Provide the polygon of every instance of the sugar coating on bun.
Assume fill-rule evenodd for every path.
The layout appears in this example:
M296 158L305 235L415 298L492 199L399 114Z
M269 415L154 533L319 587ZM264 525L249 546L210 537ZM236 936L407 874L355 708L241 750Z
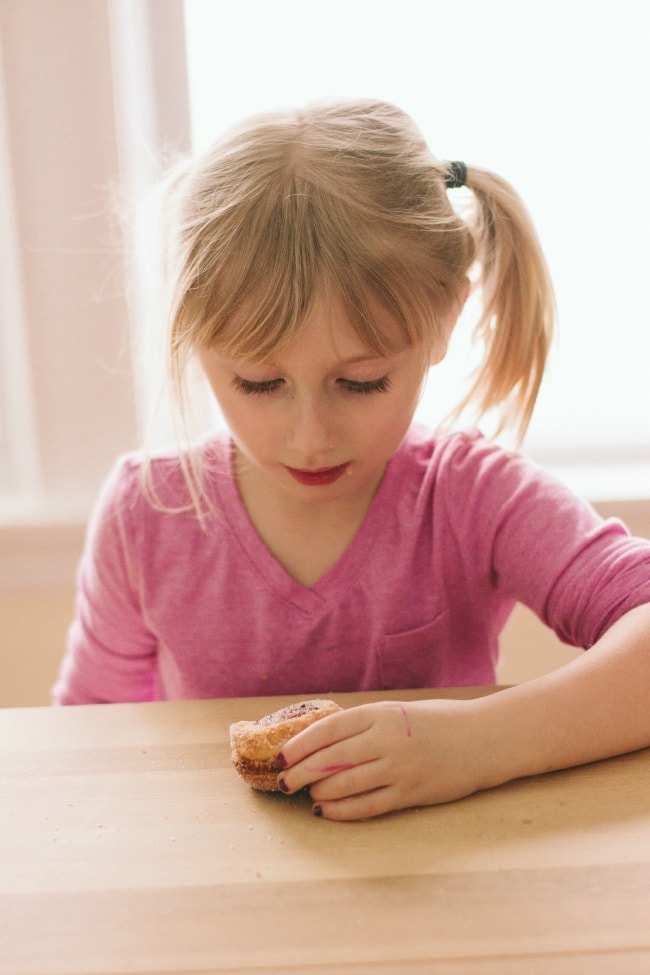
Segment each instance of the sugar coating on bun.
M286 741L311 724L342 709L334 701L323 699L312 699L289 705L255 721L240 721L230 725L230 736L231 756L234 767L244 780L254 788L266 791L278 791L277 778L281 769L277 762L277 755Z

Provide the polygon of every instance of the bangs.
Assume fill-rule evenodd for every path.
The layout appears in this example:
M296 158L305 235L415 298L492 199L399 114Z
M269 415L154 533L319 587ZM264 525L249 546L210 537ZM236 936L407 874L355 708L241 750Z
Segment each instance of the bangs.
M205 291L205 310L186 308L187 317L193 320L193 342L200 348L211 347L230 358L267 360L293 340L302 328L316 299L339 298L350 324L361 341L374 355L391 356L414 344L432 342L437 332L431 309L441 305L441 287L431 277L430 265L419 275L414 275L414 255L407 239L400 240L394 228L360 227L359 214L350 214L338 201L295 179L292 186L274 201L272 208L256 207L238 227L237 240L230 244L222 264L215 254L212 273L202 289L193 289L186 297ZM390 315L390 327L385 316L376 315L377 304Z
M172 355L180 360L194 349L214 348L230 358L268 359L298 335L315 301L336 296L359 339L374 355L389 356L418 343L426 353L435 348L444 332L441 325L463 290L465 274L473 258L473 241L468 230L449 203L439 167L401 115L386 107L370 105L360 109L359 124L349 124L348 112L328 111L258 119L217 147L192 176L184 196L182 278L173 289L179 301L172 315Z

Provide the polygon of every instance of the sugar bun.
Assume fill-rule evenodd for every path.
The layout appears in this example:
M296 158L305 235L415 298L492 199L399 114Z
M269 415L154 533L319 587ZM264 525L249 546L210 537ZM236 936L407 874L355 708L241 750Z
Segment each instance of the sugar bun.
M286 741L311 724L342 709L334 701L323 699L312 699L289 705L255 721L240 721L230 725L230 741L232 762L239 775L255 789L266 791L279 791L277 777L281 769L277 762L277 755Z

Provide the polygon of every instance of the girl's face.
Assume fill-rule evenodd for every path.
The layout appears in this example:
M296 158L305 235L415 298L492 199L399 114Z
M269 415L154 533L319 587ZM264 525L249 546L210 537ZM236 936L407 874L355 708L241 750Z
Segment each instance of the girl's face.
M358 338L338 300L316 301L299 336L270 362L227 358L212 349L201 353L201 363L231 431L236 453L236 469L244 502L251 491L258 497L272 492L299 505L318 505L328 502L367 506L373 497L388 462L403 439L413 417L425 373L422 349L414 346L390 357L379 357ZM385 327L400 327L379 304L376 313Z

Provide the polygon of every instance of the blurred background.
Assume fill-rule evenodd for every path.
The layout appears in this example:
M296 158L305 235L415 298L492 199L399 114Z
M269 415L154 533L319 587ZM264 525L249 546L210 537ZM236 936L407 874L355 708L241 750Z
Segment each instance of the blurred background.
M650 200L647 175L650 164L649 6L640 0L471 0L457 6L436 0L37 0L0 0L0 610L0 706L45 704L64 646L85 522L98 488L117 455L144 442L170 439L169 405L159 397L162 335L150 326L148 257L157 249L151 222L145 220L150 190L170 158L205 147L234 121L253 112L333 97L377 97L395 101L415 118L436 155L492 168L512 182L529 206L548 258L557 292L559 331L536 414L523 450L553 470L606 514L622 516L636 533L650 535L650 334L648 304ZM517 681L551 668L571 654L522 610L505 633L502 680ZM461 324L446 362L434 371L419 416L432 425L460 398L474 361L469 314ZM134 219L127 260L118 216ZM219 423L218 415L198 409L204 422Z

